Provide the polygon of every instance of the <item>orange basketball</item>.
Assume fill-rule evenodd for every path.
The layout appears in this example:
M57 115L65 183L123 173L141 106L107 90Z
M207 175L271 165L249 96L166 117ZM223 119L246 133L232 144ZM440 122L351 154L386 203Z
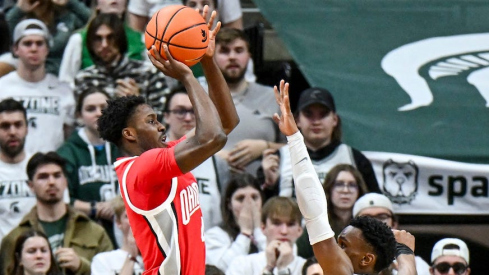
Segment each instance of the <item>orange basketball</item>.
M194 9L181 5L171 5L161 9L153 15L146 27L145 36L145 43L148 50L154 45L162 57L166 59L166 55L164 54L163 45L166 44L172 57L177 60L189 66L191 66L199 62L206 52L209 41L208 38L209 30L205 21L201 15Z

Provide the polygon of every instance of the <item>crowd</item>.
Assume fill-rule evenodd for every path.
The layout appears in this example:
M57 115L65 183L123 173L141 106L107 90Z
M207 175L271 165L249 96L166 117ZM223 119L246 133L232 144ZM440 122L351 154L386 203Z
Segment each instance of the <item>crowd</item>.
M155 267L170 274L177 271L211 274L324 274L314 254L310 233L303 221L307 217L297 200L294 160L289 138L278 125L274 113L281 113L273 88L253 82L250 44L243 30L242 13L239 0L86 0L17 0L17 2L4 1L0 25L0 198L0 274L140 274ZM342 122L331 93L326 88L314 87L301 92L294 118L327 202L327 219L335 236L342 236L352 220L361 225L364 216L383 222L386 228L398 229L399 223L391 203L381 192L370 161L358 150L342 142ZM167 62L147 56L142 33L151 15L161 7L181 3L207 14L214 42L200 64L190 68L171 60ZM461 239L441 239L433 248L430 264L415 256L417 274L470 274L468 247ZM205 269L186 269L167 263L173 260L182 266L190 265L177 257L175 246L186 255L205 255ZM160 172L154 163L173 167L174 174L166 187L157 188ZM199 239L188 242L187 236L174 236L175 230L189 223ZM388 257L380 274L398 274L399 263L393 257ZM162 141L176 154L168 160L154 150ZM202 227L190 216L200 210L202 214ZM150 235L157 228L156 239L141 241L142 235ZM168 204L168 198L179 192L186 195ZM152 131L158 134L157 145L149 137ZM182 222L176 211L187 210ZM148 255L155 250L162 251L162 255ZM132 181L138 184L138 191L131 187ZM217 23L211 11L217 11ZM173 176L180 184L173 184Z

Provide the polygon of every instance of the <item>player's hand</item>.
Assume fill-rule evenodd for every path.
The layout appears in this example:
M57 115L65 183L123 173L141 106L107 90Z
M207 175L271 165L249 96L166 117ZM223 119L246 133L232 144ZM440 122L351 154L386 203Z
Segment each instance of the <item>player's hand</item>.
M126 79L120 79L116 80L117 86L116 85L115 95L120 97L124 96L135 95L137 96L140 95L140 91L139 87L134 79L130 78Z
M74 273L79 270L79 269L81 265L81 260L80 258L73 249L74 248L66 248L62 247L57 249L55 253L55 257L57 260L58 264L61 268L65 268L70 270Z
M275 113L273 117L274 121L278 124L280 130L284 135L289 136L294 134L298 132L298 128L295 122L294 117L291 111L290 105L289 92L289 84L282 80L281 79L279 89L275 85L274 89L276 101L280 108L281 114Z
M164 51L165 55L168 59L168 60L163 59L157 50L154 44L148 52L148 56L152 63L157 68L167 76L174 78L182 82L185 78L189 76L194 76L191 70L188 66L183 63L176 60L172 57L168 49L167 45L163 45L162 47ZM151 54L153 53L155 57Z
M35 1L27 0L18 0L17 3L18 8L24 12L24 13L28 13L33 11L35 8L39 6L40 2L40 0Z
M279 256L277 260L276 266L278 270L281 270L285 268L292 262L294 258L293 251L292 247L289 242L285 241L281 242L278 248L279 252Z
M401 243L407 246L414 252L415 250L415 237L411 234L408 232L404 230L400 230L392 229L393 232L396 240L399 243Z
M217 12L213 11L209 20L207 24L209 30L208 39L209 39L209 43L204 58L207 57L211 58L214 56L215 50L215 38L221 27L221 22L217 22L216 27L213 29L214 22L217 16ZM202 15L205 20L207 18L208 10L208 6L206 5L203 10L203 11Z
M266 149L263 153L262 157L262 161L261 165L264 173L265 178L265 182L263 183L262 188L272 188L277 184L279 176L279 160L280 162L279 155L275 154L277 150L275 149Z
M253 214L252 201L250 197L246 197L243 203L243 205L237 218L237 223L240 229L240 232L245 234L248 235L252 235L254 227L253 224Z
M112 220L114 215L114 210L111 202L107 201L105 202L98 202L96 205L96 207L97 217L100 218L107 220Z
M230 166L240 169L244 169L249 163L261 156L262 152L268 147L266 140L250 139L246 139L237 143L234 147L229 153L228 162Z

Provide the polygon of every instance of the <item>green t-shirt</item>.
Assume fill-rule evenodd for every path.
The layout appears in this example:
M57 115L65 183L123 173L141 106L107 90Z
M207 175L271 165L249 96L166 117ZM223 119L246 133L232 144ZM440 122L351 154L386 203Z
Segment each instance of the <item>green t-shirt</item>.
M39 221L43 228L48 238L48 239L53 251L54 252L59 248L63 246L63 242L66 228L66 226L68 219L68 215L66 214L58 220L53 222L47 222L39 220Z

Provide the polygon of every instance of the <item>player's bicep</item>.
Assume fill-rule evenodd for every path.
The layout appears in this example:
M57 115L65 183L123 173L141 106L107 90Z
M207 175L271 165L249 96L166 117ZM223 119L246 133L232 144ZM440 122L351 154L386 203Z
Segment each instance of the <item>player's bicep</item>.
M313 250L317 260L323 270L325 275L353 275L353 267L349 258L337 244L334 238L328 238L313 245Z
M176 162L182 173L186 173L191 171L217 152L220 148L215 147L215 146L212 142L200 143L197 138L193 133L187 133L187 138L181 142L176 145L174 149L175 158Z

